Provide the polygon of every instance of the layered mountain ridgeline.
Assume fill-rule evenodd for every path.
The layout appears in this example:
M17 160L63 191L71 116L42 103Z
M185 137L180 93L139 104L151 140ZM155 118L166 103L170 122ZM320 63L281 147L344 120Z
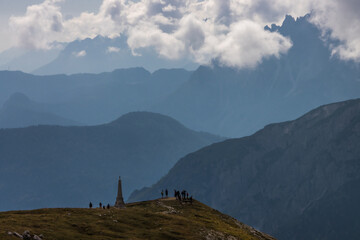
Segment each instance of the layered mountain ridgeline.
M142 110L161 113L175 118L191 129L210 132L224 136L237 137L251 134L270 123L293 119L320 105L360 97L360 70L358 63L341 61L336 55L332 56L329 47L332 43L323 41L322 32L309 22L310 16L295 19L288 15L281 26L265 27L269 31L277 31L291 39L293 46L285 55L264 59L258 66L251 69L233 69L222 66L215 61L211 66L201 66L194 73L183 70L161 70L152 74L141 68L136 68L100 74L79 74L70 76L60 75L41 77L14 72L0 72L0 105L14 92L22 92L37 102L52 103L51 113L85 124L99 124L107 122L127 112ZM95 69L94 65L100 66L101 59L98 55L105 54L108 46L126 44L126 41L110 40L99 37L92 40L88 39L70 44L58 61L66 62L73 66L78 66L71 61L82 61L74 56L74 52L86 50L87 54L83 60L90 59L94 63L84 65ZM119 47L120 55L127 51L125 47ZM54 64L57 70L60 65Z
M137 49L134 55L134 51L127 45L127 36L123 35L119 37L112 39L100 36L98 36L92 39L77 40L68 44L58 55L56 58L32 72L35 74L46 75L55 74L72 74L85 72L88 73L98 73L106 71L111 71L118 68L131 68L140 66L152 72L162 68L177 68L196 69L199 65L191 62L187 59L177 60L172 60L159 57L159 54L153 49Z
M0 210L29 209L44 207L63 207L72 206L77 207L86 206L89 201L112 203L115 199L114 192L116 180L120 174L123 180L125 199L135 188L140 188L156 181L167 172L179 158L200 148L223 139L206 133L196 132L188 129L173 119L162 115L144 112L137 112L125 115L113 122L103 125L87 127L74 127L42 126L19 129L6 129L0 130Z
M109 239L184 239L226 239L231 240L235 239L258 240L276 240L272 237L262 233L252 228L197 201L194 201L192 205L188 204L180 204L177 200L171 199L167 199L128 204L125 209L110 208L105 210L101 209L44 209L32 211L25 211L0 213L0 239L9 240L17 239L14 234L29 231L30 236L42 236L43 240L50 239Z
M13 93L20 92L37 102L46 104L46 111L78 122L90 125L101 124L111 121L124 114L134 111L144 110L162 100L174 91L189 78L192 73L181 69L162 69L151 73L142 68L134 68L130 69L120 69L109 73L93 74L60 75L46 76L37 76L18 72L0 71L0 104L2 105Z
M209 67L202 66L193 73L190 79L173 94L151 110L171 116L193 129L201 130L231 137L238 137L252 134L266 125L275 122L285 121L297 118L308 111L321 105L360 97L360 72L359 64L339 60L337 56L332 56L328 46L330 43L322 41L322 32L309 22L310 16L301 17L296 20L288 15L281 26L272 25L269 31L276 31L291 39L293 46L288 53L277 58L273 57L266 59L254 69L233 69L222 66L215 62Z
M171 169L169 173L153 186L133 193L128 200L133 201L154 197L163 188L185 188L197 198L213 207L233 216L242 221L284 240L293 239L356 239L360 233L360 209L358 205L360 198L358 190L360 186L360 110L360 100L352 100L323 106L308 113L297 120L269 125L251 136L238 139L232 139L206 147L183 158Z
M19 93L15 93L5 102L3 106L0 110L0 128L17 128L30 126L41 125L49 125L72 126L81 125L74 121L69 120L55 114L48 112L48 107L44 104L40 104L30 100L26 95Z

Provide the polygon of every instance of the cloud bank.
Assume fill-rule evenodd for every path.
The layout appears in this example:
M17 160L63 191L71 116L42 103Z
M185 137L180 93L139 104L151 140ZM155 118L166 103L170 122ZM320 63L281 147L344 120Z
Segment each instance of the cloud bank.
M10 25L18 40L18 44L29 48L48 49L54 47L54 42L70 42L78 39L93 38L98 35L113 38L123 35L127 36L129 46L135 56L140 48L152 48L156 50L160 57L171 59L189 58L189 60L204 64L208 63L213 59L218 59L222 63L228 66L239 67L253 67L264 58L271 56L278 56L287 52L292 45L291 40L275 32L273 33L264 30L265 25L273 23L280 23L286 14L290 14L295 17L312 12L312 21L330 38L336 40L340 43L331 47L334 55L338 55L342 59L360 60L360 4L359 0L304 0L300 1L284 0L140 0L136 1L128 0L103 0L98 12L84 12L79 16L64 20L59 3L64 0L46 0L41 4L29 6L24 16L14 16L10 18ZM108 52L116 52L114 47Z

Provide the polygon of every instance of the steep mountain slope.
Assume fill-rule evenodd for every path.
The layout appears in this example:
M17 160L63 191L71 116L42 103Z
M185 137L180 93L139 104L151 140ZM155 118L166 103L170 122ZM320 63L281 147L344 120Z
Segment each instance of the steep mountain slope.
M156 181L168 171L180 157L214 142L222 140L223 139L209 134L196 132L188 129L173 119L162 115L144 112L137 112L125 115L113 122L103 125L88 127L66 127L46 126L30 127L22 129L10 129L0 130L0 193L1 197L0 210L23 209L46 207L84 206L91 199L95 202L103 201L108 202L113 201L113 180L121 174L124 184L124 193L125 199L131 191Z
M97 36L96 38L92 39L79 40L69 43L56 59L35 70L33 73L42 75L63 74L88 73L98 73L120 68L127 68L142 67L152 72L161 68L178 68L195 69L199 66L187 60L170 60L159 57L155 50L145 49L137 51L136 56L128 46L126 37L122 36L118 38L113 39Z
M169 173L153 186L133 193L129 200L147 199L154 196L162 188L184 188L193 193L196 198L201 200L213 207L233 216L240 220L271 234L280 239L356 239L359 235L360 213L358 205L360 198L358 191L360 180L359 172L360 168L360 100L353 100L320 107L293 121L269 125L252 136L229 140L206 147L183 158L171 169Z
M128 204L125 209L117 209L113 208L105 210L101 209L43 209L32 211L24 211L0 213L0 235L1 239L10 240L16 238L7 233L19 232L22 233L26 230L30 231L30 234L41 235L46 239L147 239L192 239L196 240L203 239L221 239L274 240L274 238L258 231L195 200L192 205L188 204L181 204L174 199L158 200Z
M260 65L253 69L232 69L221 66L215 61L211 67L202 66L193 73L190 80L160 104L150 110L155 111L174 117L193 129L207 131L226 136L238 137L251 134L270 123L293 119L320 105L360 97L360 72L359 64L340 61L336 56L332 56L328 47L329 43L321 40L321 32L309 21L310 15L295 20L288 15L281 26L272 25L269 31L277 31L292 40L293 46L286 55L265 59Z
M46 50L32 50L14 47L4 51L0 53L0 70L10 70L14 71L16 70L25 72L29 73L50 62L57 58L63 47L65 47L64 44L58 44L57 48Z
M9 99L0 110L0 128L17 128L38 125L48 125L75 126L80 124L70 120L66 119L54 114L50 113L46 110L47 106L31 101L28 97L23 94L19 93L14 93Z
M119 69L112 72L99 74L83 74L69 75L37 76L20 72L12 72L6 71L0 72L0 104L3 104L14 92L22 92L34 101L41 103L46 103L49 107L47 111L75 121L90 125L106 123L114 119L123 114L134 111L145 110L156 103L160 101L174 91L189 78L192 73L182 69L161 69L151 74L143 68L132 68L128 69Z

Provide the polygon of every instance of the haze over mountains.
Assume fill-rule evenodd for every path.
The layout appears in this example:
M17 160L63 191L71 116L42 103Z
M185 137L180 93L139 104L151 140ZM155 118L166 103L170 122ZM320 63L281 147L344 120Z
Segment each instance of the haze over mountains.
M13 92L22 92L35 101L52 104L51 113L89 125L105 123L127 112L142 110L161 113L175 118L191 129L210 132L224 136L237 137L251 134L269 123L294 119L309 110L323 104L360 97L360 69L357 63L340 61L337 56L332 56L326 42L321 39L321 31L308 21L309 16L295 19L288 15L281 26L265 27L270 31L276 31L291 38L293 46L287 54L266 59L254 69L234 69L222 66L215 60L211 66L201 66L194 72L177 69L173 69L157 71L152 74L142 68L117 70L112 73L41 76L28 75L17 72L0 72L1 86L0 103L4 102ZM105 60L101 56L106 50L106 46L126 44L123 39L119 44L114 40L99 37L92 40L87 40L71 43L57 59L58 63L49 64L49 68L75 67L83 64L96 70L97 61L101 63L120 61L115 59ZM85 47L88 52L83 58L76 58L72 53L80 53ZM130 62L132 58L126 58L125 63Z
M210 134L197 132L188 129L173 119L159 114L143 112L128 113L110 124L88 127L71 127L45 126L0 130L0 193L1 197L0 206L0 211L19 209L31 209L45 207L86 207L91 200L95 203L101 202L113 204L117 188L116 184L117 176L122 175L124 196L126 199L131 191L156 181L168 171L179 158L202 147L224 139Z
M300 117L304 113L321 105L360 97L360 65L356 62L340 60L338 55L332 55L329 47L334 42L324 41L324 33L310 23L308 15L297 19L287 16L281 26L273 25L265 27L266 31L277 32L290 38L293 45L287 53L265 59L253 68L236 69L223 66L220 59L214 59L211 64L199 67L194 71L171 68L175 66L192 69L187 62L167 62L149 48L142 49L140 57L130 51L123 36L112 40L102 37L69 43L57 56L51 55L43 66L35 58L28 68L36 68L36 75L11 71L0 71L0 128L25 128L0 130L0 210L65 206L87 206L89 201L111 203L114 199L115 180L121 174L123 178L125 198L132 190L158 182L150 188L134 192L130 200L145 200L158 197L161 189L185 189L204 202L281 239L356 239L360 235L359 206L359 177L360 99L322 106ZM12 61L17 64L36 55L30 51L26 57L22 52ZM26 127L26 125L88 125L82 127L48 126ZM251 136L212 144L225 139L216 135L231 137ZM5 52L0 58L0 64L6 56ZM156 70L159 66L172 69ZM65 75L80 72L88 73ZM168 171L179 160L175 167Z
M154 104L164 99L168 95L174 91L183 83L187 80L191 73L185 70L180 69L160 70L151 73L142 68L132 68L130 69L116 70L110 73L94 74L78 74L69 76L63 75L41 76L36 76L19 72L12 72L6 71L0 72L0 104L3 104L14 93L19 92L24 94L32 100L47 106L47 111L62 117L81 123L89 125L102 124L111 121L124 114L129 112L149 109Z
M186 189L199 199L209 205L233 216L240 220L271 234L280 239L356 239L360 233L359 206L360 196L358 191L360 182L359 174L360 166L360 99L322 106L293 121L269 125L251 136L238 139L232 139L206 147L183 158L172 168L166 176L153 186L133 193L129 200L134 201L153 198L159 190L164 188L175 189L182 188Z
M308 111L323 104L360 97L360 68L358 64L340 61L336 56L331 56L328 46L321 39L321 32L315 26L308 22L309 15L296 20L288 15L281 26L273 25L269 31L279 31L282 35L291 37L293 46L286 55L282 55L279 59L273 57L265 60L254 69L247 69L239 70L219 66L216 62L210 67L202 66L195 71L187 82L166 100L157 105L154 109L162 113L173 117L191 128L233 137L248 135L253 133L267 124L296 118Z
M23 94L19 93L15 93L5 102L3 106L0 110L0 128L19 128L38 125L49 125L72 126L81 125L81 124L71 120L62 117L52 113L48 112L49 106L31 101L28 97Z
M142 67L152 72L153 72L159 69L183 68L193 70L197 68L198 64L183 60L171 60L158 57L154 49L144 49L133 54L127 43L127 39L123 37L112 39L99 36L93 39L87 39L70 43L61 51L56 59L33 71L34 74L46 75L61 74L92 73L99 73L107 71L112 71L119 68L125 68Z
M30 73L39 68L47 64L57 58L57 57L62 50L64 46L59 44L60 47L49 50L32 50L21 48L17 48L13 47L0 53L0 70L22 71Z

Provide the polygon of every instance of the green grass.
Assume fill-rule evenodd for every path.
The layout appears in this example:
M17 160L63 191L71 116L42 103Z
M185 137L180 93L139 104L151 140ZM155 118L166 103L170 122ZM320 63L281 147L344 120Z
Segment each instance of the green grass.
M126 239L206 239L206 236L213 236L209 239L241 239L245 240L266 239L275 239L238 222L234 219L215 210L197 201L192 204L180 204L177 200L158 200L127 204L126 209L120 209L112 208L108 210L98 209L44 209L29 211L20 211L4 212L0 213L0 239L9 240L18 239L13 236L8 236L7 232L17 232L21 234L26 230L30 230L31 234L43 234L45 239L58 240L75 239L79 240L86 239L99 239L103 240Z

